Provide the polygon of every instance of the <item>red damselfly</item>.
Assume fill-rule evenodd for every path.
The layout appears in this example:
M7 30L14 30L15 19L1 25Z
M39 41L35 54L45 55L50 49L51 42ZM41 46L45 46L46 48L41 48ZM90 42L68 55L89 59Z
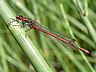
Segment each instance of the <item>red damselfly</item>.
M50 29L49 28L39 24L31 19L29 18L24 17L21 15L17 15L16 18L20 20L22 20L22 25L25 26L25 25L29 26L31 28L26 31L26 32L33 28L43 32L51 36L52 36L57 39L63 42L64 43L68 44L73 47L82 51L86 53L89 53L89 51L83 48L81 48L75 45L74 42L75 40L76 42L76 40L68 36L61 34ZM25 24L24 25L24 23L25 23ZM26 23L27 23L28 24L26 24Z

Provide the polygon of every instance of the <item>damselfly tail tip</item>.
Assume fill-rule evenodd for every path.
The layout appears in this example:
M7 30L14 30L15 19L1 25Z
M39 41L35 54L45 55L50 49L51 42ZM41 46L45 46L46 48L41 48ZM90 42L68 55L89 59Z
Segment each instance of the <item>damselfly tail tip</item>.
M90 53L88 50L88 55Z
M84 53L85 52L87 54L91 53L89 51L85 49Z

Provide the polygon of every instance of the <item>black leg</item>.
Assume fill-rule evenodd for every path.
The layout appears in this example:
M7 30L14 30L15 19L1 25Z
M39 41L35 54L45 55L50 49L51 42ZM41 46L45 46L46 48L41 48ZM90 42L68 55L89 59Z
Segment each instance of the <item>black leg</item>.
M25 31L26 32L27 32L33 28L31 28Z
M25 37L27 36L27 32L33 28L31 28L25 31L26 32Z

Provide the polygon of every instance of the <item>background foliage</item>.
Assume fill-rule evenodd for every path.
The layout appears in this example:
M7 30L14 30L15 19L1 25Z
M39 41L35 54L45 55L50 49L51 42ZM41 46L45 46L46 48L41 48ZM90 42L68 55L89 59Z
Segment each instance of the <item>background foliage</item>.
M96 12L95 6L96 8L95 0L52 0L0 0L0 72L35 72L36 70L31 64L24 53L21 49L17 42L9 31L6 25L7 24L10 22L10 18L15 18L16 15L21 14L26 17L32 18L34 20L39 21L39 23L51 28L52 29L63 34L70 36L76 39L77 40L76 43L78 43L78 46L82 47L90 51L90 54L85 54L80 51L71 49L71 51L69 46L65 46L61 44L55 39L43 33L33 29L32 30L28 32L28 35L42 56L53 72L95 72L96 70L96 64L95 66L96 60L96 37L96 16L95 12ZM10 10L10 14L9 12Z

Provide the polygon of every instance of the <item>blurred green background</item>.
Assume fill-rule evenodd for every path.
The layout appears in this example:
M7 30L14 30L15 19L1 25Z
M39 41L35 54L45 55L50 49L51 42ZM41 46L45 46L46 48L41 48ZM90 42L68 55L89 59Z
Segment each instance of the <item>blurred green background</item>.
M34 20L39 21L39 23L48 27L56 31L66 35L72 37L76 39L76 43L77 45L86 49L90 51L90 54L85 54L75 49L76 50L71 49L71 51L69 46L65 46L59 43L58 40L55 39L39 31L32 29L32 30L28 32L28 35L48 65L51 68L52 72L95 72L96 70L96 46L96 22L96 1L94 0L51 0L0 0L0 72L36 72L37 70L33 67L24 53L21 49L17 42L14 38L9 30L8 31L7 24L12 20L9 18L14 18L15 20L16 15L21 14L26 17L31 18Z

